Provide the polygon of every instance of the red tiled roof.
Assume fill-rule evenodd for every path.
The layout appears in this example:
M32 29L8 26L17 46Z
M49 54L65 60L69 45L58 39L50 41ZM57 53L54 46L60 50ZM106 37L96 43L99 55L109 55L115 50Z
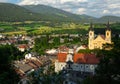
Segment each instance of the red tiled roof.
M105 36L104 35L100 35L102 39L103 38L105 41Z
M22 48L28 48L28 46L26 45L20 45L17 47Z
M94 54L86 54L78 53L76 54L75 54L73 59L74 63L80 63L93 64L98 64L99 63L99 59L97 58L96 57Z
M80 53L82 54L78 53L74 55L73 60L75 63L85 63L84 54Z
M68 53L58 53L58 61L61 62L66 62L67 54Z

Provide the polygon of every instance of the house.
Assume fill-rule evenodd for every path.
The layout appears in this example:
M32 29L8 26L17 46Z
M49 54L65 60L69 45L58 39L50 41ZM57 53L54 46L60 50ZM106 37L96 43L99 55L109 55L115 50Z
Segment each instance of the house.
M50 65L52 62L47 56L42 56L37 59L41 62L42 66Z
M40 69L38 68L42 66L42 64L37 58L33 57L29 58L28 60L28 58L24 60L19 61L15 61L14 64L15 69L16 73L20 75L21 77L30 73L35 70Z
M35 70L30 66L31 65L21 63L18 63L14 64L14 65L16 69L15 69L17 73L21 76L26 75L24 74L29 74L31 72Z
M99 35L95 37L94 28L93 30L92 23L90 27L89 36L88 45L89 49L97 49L95 48L103 49L103 44L109 43L107 44L112 44L111 37L111 30L109 26L109 22L108 21L107 27L105 33L105 35L100 35L99 33Z
M58 52L64 53L68 53L69 49L67 46L61 46L58 48Z
M29 46L25 44L22 44L18 46L18 49L22 52L23 52L29 48Z
M55 62L55 72L59 72L59 71L63 70L64 67L66 67L66 65L67 53L58 53L58 58Z
M80 53L76 53L73 58L74 62L73 69L75 71L80 71L82 73L83 72L84 73L85 72L95 74L95 67L96 69L98 62L99 64L99 60L100 59L96 58L95 54L86 54Z
M79 50L87 49L87 46L85 45L81 45L81 46L76 48L75 52L78 53Z
M25 59L29 59L33 56L31 55L33 54L29 53L25 55Z
M58 53L58 58L55 62L55 72L58 72L66 68L67 66L67 62L72 61L70 62L74 62L73 63L71 67L73 71L78 71L82 73L86 73L95 74L95 67L96 69L98 62L99 64L99 60L100 59L96 58L95 54L89 54L77 53L73 54L63 53Z
M55 49L50 49L52 50L48 50L47 49L46 54L52 55L55 55L59 52Z

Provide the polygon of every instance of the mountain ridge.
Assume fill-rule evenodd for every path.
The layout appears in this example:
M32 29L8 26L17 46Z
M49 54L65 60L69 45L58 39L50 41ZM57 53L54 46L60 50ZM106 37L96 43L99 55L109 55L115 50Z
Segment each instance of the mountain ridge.
M97 18L87 15L83 14L85 15L79 15L75 14L62 10L48 6L44 5L25 5L21 6L9 3L0 3L0 11L1 9L0 16L0 21L24 21L28 20L37 21L63 21L68 22L66 21L73 22L91 22L89 21L98 22L105 22L109 20L113 22L119 21L120 23L120 17L114 16L105 16L98 18Z

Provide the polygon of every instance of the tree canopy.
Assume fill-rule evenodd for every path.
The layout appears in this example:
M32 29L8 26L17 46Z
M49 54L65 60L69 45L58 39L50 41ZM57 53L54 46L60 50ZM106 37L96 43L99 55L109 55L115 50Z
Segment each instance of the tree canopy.
M15 46L11 45L0 45L0 84L17 84L17 83L19 79L19 77L16 73L12 65L12 62L15 58L16 60L16 56L20 53L17 52L19 52Z

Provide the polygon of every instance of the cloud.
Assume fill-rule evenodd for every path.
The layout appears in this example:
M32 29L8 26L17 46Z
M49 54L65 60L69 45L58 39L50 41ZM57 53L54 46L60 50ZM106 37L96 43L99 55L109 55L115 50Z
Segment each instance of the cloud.
M60 2L59 0L20 0L22 1L17 4L22 5L35 5L39 4L50 5L54 5Z
M114 4L110 4L109 7L109 8L113 9L116 8L120 8L120 4L118 3Z
M72 12L73 11L69 8L65 9L64 10L68 12Z
M87 2L87 0L75 0L77 1L71 0L21 0L20 3L17 4L22 5L31 5L40 4L51 5L55 5L53 6L60 4L58 5L62 5L66 3L78 3L82 2L80 3Z
M64 10L74 13L79 14L85 14L93 16L98 17L105 15L109 15L107 14L113 15L120 16L120 11L119 13L120 8L120 4L119 2L120 0L22 0L17 4L22 5L33 5L42 4L47 5L58 8Z
M58 0L62 3L73 2L87 2L87 0L75 0L77 1L71 0Z
M103 14L109 14L111 12L108 10L103 10Z
M8 2L8 0L0 0L0 2Z
M84 8L79 8L76 13L79 14L85 14L86 13L86 9Z

